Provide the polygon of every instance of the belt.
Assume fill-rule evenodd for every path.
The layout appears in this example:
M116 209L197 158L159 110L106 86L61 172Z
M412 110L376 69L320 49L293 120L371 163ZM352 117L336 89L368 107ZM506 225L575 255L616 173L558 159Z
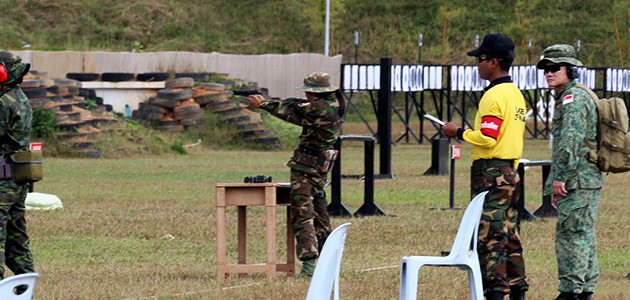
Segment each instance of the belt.
M514 167L514 164L515 160L513 159L478 159L474 161L473 160L472 167L473 172L488 168L509 167Z

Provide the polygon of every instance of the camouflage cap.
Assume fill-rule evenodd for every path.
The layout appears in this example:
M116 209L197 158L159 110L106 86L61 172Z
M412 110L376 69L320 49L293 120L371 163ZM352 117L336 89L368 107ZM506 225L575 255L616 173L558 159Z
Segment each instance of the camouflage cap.
M5 66L7 74L7 79L0 83L8 85L17 81L27 74L30 69L30 64L22 63L21 57L13 54L7 51L0 51L0 62Z
M543 69L547 61L557 64L563 63L575 66L583 66L582 62L577 59L575 50L573 46L566 44L556 44L546 48L544 51L543 56L536 66L539 69Z
M296 89L306 92L315 93L323 93L332 92L338 90L338 87L330 84L330 78L328 74L323 72L315 72L310 74L304 78L303 85L296 87Z

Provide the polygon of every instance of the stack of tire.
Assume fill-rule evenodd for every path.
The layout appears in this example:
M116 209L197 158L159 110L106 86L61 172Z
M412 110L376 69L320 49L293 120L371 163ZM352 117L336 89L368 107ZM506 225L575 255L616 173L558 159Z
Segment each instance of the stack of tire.
M102 152L95 149L92 141L94 136L104 132L101 128L100 124L107 124L117 122L112 114L107 112L104 106L98 106L92 111L85 109L87 95L94 94L94 90L82 90L80 82L72 79L47 79L45 74L41 74L36 71L31 71L25 78L21 86L34 109L41 107L56 114L56 129L55 134L57 139L65 143L72 144L78 156L95 157L102 157Z
M156 96L152 96L145 102L139 103L139 109L132 112L132 117L137 120L142 124L149 126L157 126L157 128L162 130L179 132L187 128L200 125L203 114L201 107L193 98L193 87L195 83L194 79L189 77L177 78L165 80L165 88L158 91Z
M261 144L266 144L279 147L280 143L279 139L273 130L269 129L264 123L260 114L254 111L246 104L239 102L233 95L232 91L222 92L224 85L215 83L209 83L207 84L201 84L200 87L207 91L212 91L199 96L195 96L195 100L203 106L206 110L210 110L217 115L222 123L231 124L242 138ZM247 89L256 89L256 85L247 87Z

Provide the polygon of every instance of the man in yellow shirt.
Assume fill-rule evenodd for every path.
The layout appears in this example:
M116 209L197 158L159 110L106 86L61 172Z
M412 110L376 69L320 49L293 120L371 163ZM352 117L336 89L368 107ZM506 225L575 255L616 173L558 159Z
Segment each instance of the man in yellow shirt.
M517 188L520 181L516 168L523 151L523 136L525 128L526 105L522 93L512 81L508 73L514 58L514 45L511 39L501 34L487 34L479 48L466 53L477 58L479 76L491 82L480 101L474 124L474 129L464 129L451 122L446 123L442 128L445 135L450 138L456 137L473 145L471 156L473 162L471 170L471 189L474 195L489 190L484 205L478 236L478 252L483 278L484 294L488 300L503 300L506 293L510 295L510 300L524 300L529 286L526 280L523 252L519 236L517 203L519 194Z

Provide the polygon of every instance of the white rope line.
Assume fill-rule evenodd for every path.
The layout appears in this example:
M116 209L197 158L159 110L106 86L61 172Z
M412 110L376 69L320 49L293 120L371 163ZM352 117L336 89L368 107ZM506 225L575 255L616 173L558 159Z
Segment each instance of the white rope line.
M399 265L391 265L389 266L377 267L365 269L359 271L359 272L363 272L374 271L393 268L398 268L401 266Z

